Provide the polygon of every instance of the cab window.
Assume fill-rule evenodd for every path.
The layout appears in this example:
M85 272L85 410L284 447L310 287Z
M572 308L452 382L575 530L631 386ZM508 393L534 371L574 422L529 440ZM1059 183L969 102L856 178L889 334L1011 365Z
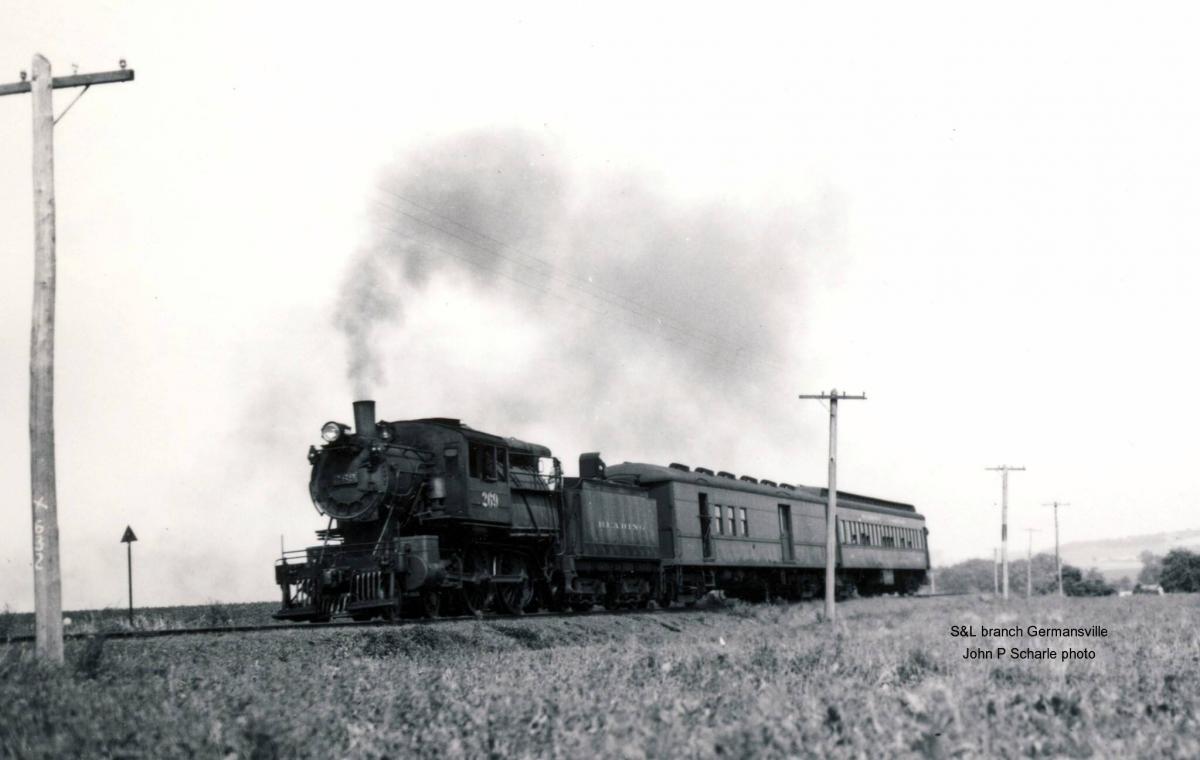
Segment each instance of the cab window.
M489 481L507 480L507 450L502 449L481 443L469 443L468 449L469 469L469 476Z

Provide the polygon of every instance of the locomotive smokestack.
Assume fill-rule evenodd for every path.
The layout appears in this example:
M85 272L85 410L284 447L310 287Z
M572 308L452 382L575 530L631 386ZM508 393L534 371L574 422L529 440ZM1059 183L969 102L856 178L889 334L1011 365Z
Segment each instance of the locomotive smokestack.
M375 403L373 400L361 400L353 402L354 418L354 431L356 435L364 437L374 437L376 428Z

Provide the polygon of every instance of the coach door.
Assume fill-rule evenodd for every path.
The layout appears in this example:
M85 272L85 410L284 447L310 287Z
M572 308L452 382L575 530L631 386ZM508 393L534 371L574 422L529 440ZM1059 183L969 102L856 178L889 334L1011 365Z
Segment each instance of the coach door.
M713 559L713 548L711 531L712 517L706 493L698 493L699 505L699 515L701 535L703 559Z
M784 504L779 504L778 509L780 529L780 538L782 550L782 560L785 562L794 562L794 549L792 523L790 505Z

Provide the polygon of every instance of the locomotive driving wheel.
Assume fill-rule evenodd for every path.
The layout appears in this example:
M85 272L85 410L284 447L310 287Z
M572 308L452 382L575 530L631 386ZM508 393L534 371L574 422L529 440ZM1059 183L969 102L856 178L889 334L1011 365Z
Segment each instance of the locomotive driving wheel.
M476 549L466 553L463 570L464 580L459 596L464 612L471 615L482 615L493 600L494 592L491 582L490 564L484 550Z
M519 577L519 581L510 581L497 585L496 600L499 611L505 614L516 615L522 614L534 599L534 587L524 560L518 556L510 554L502 554L497 557L497 575L512 577Z

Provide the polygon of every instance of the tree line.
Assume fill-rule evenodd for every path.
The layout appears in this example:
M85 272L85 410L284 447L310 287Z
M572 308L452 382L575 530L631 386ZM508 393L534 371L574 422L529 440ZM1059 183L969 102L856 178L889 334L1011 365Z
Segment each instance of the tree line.
M1143 565L1136 582L1141 585L1161 585L1165 593L1200 592L1200 554L1184 549L1174 549L1162 557L1146 550L1140 556ZM993 561L985 559L975 559L936 569L937 591L948 593L984 593L993 591L994 577ZM1031 562L1024 559L1009 562L1010 593L1023 596L1032 572L1032 589L1034 594L1057 593L1058 584L1054 554L1041 553L1034 556ZM1077 567L1064 563L1062 569L1064 594L1071 596L1096 596L1109 595L1133 587L1133 582L1128 579L1110 585L1095 567L1084 571Z

